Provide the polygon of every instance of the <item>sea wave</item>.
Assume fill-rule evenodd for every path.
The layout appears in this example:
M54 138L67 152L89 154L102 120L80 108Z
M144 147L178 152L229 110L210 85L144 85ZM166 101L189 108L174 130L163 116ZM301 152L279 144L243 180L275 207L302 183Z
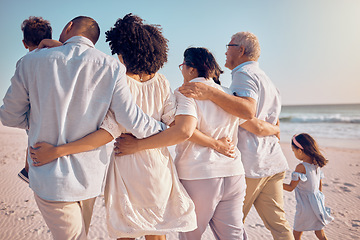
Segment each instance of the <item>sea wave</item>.
M343 123L356 124L360 124L360 116L351 116L353 117L337 115L321 116L317 115L311 116L307 115L303 116L295 115L289 115L287 116L280 116L280 122L302 123Z

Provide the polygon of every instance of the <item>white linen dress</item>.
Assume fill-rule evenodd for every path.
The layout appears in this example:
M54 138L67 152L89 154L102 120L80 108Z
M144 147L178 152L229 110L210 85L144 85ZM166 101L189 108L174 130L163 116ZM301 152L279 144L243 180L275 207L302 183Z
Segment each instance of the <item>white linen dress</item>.
M327 224L333 220L333 217L330 216L330 209L326 207L324 202L325 198L323 194L319 189L320 179L323 179L323 174L319 166L304 162L301 164L303 164L306 170L306 174L295 172L292 173L292 180L296 181L300 179L300 181L295 189L295 197L297 202L296 206L296 210L294 223L294 227L293 227L295 231L313 231L320 230Z
M145 235L161 235L170 232L183 232L192 231L197 227L196 223L195 206L180 182L171 156L167 148L162 148L145 150L129 155L118 157L112 154L107 176L106 185L104 191L109 235L114 238L127 237L135 238ZM169 124L173 121L176 108L176 99L171 91L168 80L161 74L157 73L153 78L145 82L140 82L128 77L128 84L137 104L143 111L157 120ZM125 131L115 120L109 112L101 127L116 137Z

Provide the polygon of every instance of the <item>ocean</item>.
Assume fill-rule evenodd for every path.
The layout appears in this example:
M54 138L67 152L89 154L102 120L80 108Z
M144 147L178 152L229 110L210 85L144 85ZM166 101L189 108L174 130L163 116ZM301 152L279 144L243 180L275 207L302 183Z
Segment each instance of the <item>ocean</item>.
M319 143L328 146L348 147L351 148L360 149L360 104L337 104L335 105L309 105L283 106L280 116L281 141L290 141L291 137L295 134L304 132L309 134L315 138Z

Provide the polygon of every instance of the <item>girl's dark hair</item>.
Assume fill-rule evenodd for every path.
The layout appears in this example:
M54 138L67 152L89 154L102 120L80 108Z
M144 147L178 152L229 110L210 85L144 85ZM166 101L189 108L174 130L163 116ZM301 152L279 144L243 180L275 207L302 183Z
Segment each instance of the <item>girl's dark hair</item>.
M309 134L305 133L302 133L295 136L294 137L297 142L303 147L303 150L305 154L313 159L313 164L315 164L321 167L325 166L328 161L321 153L317 143L316 142ZM294 142L294 140L291 141L293 147L297 149L299 149L299 148Z
M198 70L199 77L203 77L207 79L212 78L216 83L220 85L220 79L219 81L220 74L224 73L223 72L216 61L215 57L213 55L208 49L200 47L191 47L187 49L186 49L184 53L184 62L186 65L194 68Z
M41 17L36 17L32 16L25 20L24 20L21 26L21 30L23 31L24 42L29 46L38 46L42 39L51 39L52 37L52 29L49 21L45 20Z
M157 25L153 25L143 24L143 19L130 13L126 15L123 19L119 18L111 29L105 33L106 35L106 40L111 48L112 54L117 54L122 56L125 65L128 71L135 74L139 74L144 73L149 74L156 73L167 61L168 44L167 44L168 40L162 35L161 28Z

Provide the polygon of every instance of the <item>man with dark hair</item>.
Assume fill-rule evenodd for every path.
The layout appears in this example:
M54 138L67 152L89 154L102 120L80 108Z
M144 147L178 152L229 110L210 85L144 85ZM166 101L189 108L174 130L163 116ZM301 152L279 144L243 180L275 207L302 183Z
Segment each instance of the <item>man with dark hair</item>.
M100 29L96 21L93 19L89 17L84 16L80 16L75 18L66 25L61 34L59 40L60 42L64 43L65 41L73 36L82 36L86 37L91 40L93 44L96 44L99 38L100 33Z
M134 102L126 82L125 67L116 59L101 52L94 47L100 33L98 25L92 18L82 16L73 19L64 27L59 40L64 44L59 47L39 50L26 55L19 61L9 89L4 99L4 103L0 110L0 119L5 126L29 129L29 148L38 142L45 141L58 146L78 139L98 129L109 109L114 112L116 120L134 135L143 138L163 130L165 125L147 116ZM34 193L36 202L52 234L55 239L86 239L95 200L102 190L102 185L109 158L108 157L105 145L92 151L70 155L49 161L44 165L37 167L33 165L33 161L28 156L30 185Z

